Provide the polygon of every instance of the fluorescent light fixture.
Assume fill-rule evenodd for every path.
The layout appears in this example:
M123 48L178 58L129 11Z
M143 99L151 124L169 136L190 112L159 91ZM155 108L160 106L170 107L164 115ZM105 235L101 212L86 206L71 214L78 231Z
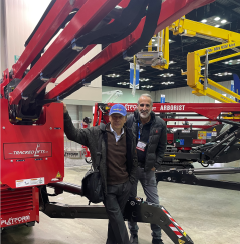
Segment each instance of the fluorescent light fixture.
M206 18L199 22L204 23L206 23L208 25L216 27L216 28L220 27L220 28L225 25L228 24L232 23L226 20L227 19L222 19L218 16L212 16L207 18Z
M225 76L232 75L232 73L224 72L222 73L218 73L214 75L218 76L222 77L220 76Z
M115 73L106 75L107 77L116 78L121 76L118 74L113 74Z
M151 79L147 78L140 78L139 80L143 82L145 81L149 81Z
M168 82L163 82L160 84L165 85L169 85L174 84L174 82L166 81Z
M147 86L141 86L141 88L152 88L154 86L150 85L145 85Z
M131 83L127 82L120 82L116 84L120 85L129 85Z
M169 77L176 76L174 74L166 73L164 74L157 75L160 76L165 77Z

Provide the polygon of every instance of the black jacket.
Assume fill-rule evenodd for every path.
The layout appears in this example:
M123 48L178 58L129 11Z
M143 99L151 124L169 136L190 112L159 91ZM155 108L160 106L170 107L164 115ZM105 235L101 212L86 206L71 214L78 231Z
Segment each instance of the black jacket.
M92 127L84 129L76 129L73 125L70 117L68 113L64 113L64 131L68 139L76 142L80 144L88 147L91 153L91 156L94 169L98 168L97 167L96 162L97 156L98 146L100 135L102 133L102 155L100 163L100 172L104 186L104 191L106 195L107 191L107 166L106 162L107 156L107 137L106 124L101 124L100 126ZM136 179L137 162L136 147L136 139L132 133L131 129L126 128L127 155L127 159L126 164L130 182L133 183Z
M149 171L154 167L157 169L160 165L164 156L164 154L166 147L167 140L166 123L159 117L155 116L155 112L151 112L151 121L152 121L150 129L149 139L149 143L147 149L145 163L145 171ZM127 120L127 127L132 129L133 133L135 133L136 136L138 132L138 123L140 120L139 113L137 109L133 114L130 115Z

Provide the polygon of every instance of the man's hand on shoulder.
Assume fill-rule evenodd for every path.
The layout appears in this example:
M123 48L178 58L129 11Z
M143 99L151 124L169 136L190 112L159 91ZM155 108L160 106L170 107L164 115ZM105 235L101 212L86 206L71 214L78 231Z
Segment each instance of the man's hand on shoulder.
M154 167L150 170L155 171L157 169Z

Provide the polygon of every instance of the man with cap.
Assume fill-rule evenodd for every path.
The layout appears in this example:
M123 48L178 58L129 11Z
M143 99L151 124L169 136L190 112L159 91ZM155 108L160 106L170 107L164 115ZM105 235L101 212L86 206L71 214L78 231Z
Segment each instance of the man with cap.
M100 138L102 138L102 153L99 170L103 181L104 196L104 203L109 219L107 244L129 244L130 242L127 230L122 213L128 200L132 184L135 182L136 178L137 163L136 144L136 139L133 134L132 131L124 126L127 119L127 113L125 107L120 104L116 104L111 107L109 115L110 123L84 129L76 129L73 125L64 103L64 131L68 139L76 142L82 145L86 146L90 149L94 170L97 166L96 165L97 151Z

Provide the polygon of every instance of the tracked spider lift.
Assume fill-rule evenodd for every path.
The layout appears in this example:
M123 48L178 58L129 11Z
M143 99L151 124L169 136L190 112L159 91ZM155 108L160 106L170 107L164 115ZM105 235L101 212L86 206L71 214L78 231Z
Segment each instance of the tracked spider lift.
M36 27L25 43L25 50L11 69L6 69L3 74L0 86L1 102L1 229L20 224L31 226L39 221L39 210L53 218L106 218L104 206L70 206L49 202L46 186L55 188L55 196L65 191L81 196L81 187L63 183L64 171L63 124L63 106L58 102L80 88L89 84L97 77L116 65L124 59L129 59L146 45L152 36L162 30L185 14L194 9L213 2L213 0L168 0L164 1L138 0L52 0ZM125 213L125 218L145 222L159 224L168 235L174 243L194 243L190 238L163 207L150 205L140 199L129 200ZM82 57L94 48L96 44L101 44L105 47L100 53L78 69L46 94L46 86L50 83L54 83L58 77ZM62 28L61 33L56 37L46 51L45 48ZM115 8L118 4L123 7L121 10Z

